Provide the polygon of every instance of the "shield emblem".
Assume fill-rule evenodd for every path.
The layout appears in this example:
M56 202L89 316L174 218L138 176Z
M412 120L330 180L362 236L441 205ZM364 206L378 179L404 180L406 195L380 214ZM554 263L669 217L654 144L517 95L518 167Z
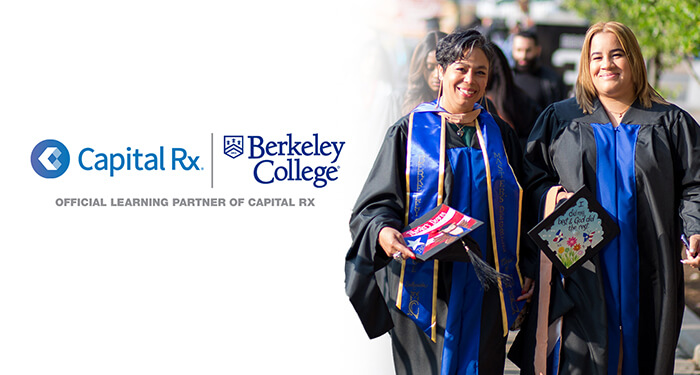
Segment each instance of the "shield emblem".
M244 136L224 136L224 154L234 159L244 153L243 144Z

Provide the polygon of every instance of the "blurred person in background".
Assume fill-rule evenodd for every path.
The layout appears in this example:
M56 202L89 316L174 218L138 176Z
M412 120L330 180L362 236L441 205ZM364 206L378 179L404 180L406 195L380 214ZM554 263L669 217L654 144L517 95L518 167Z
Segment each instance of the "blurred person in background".
M536 33L530 29L519 32L512 37L512 55L514 62L514 78L516 85L526 92L536 103L540 112L550 104L567 98L567 90L562 78L559 74L549 67L542 65L540 59L542 48L538 41Z
M648 82L645 61L636 38L628 27L617 22L601 22L589 27L582 47L575 97L550 105L539 117L529 138L524 164L524 211L528 215L546 216L550 209L583 186L587 187L619 226L620 233L588 262L564 279L541 252L537 287L527 316L510 350L509 358L520 367L522 374L647 374L664 375L673 373L675 352L684 310L683 263L696 268L700 265L700 129L697 122L685 111L663 99ZM690 238L685 260L681 261L682 235Z
M402 114L408 113L421 103L432 101L437 98L440 85L440 81L438 75L437 60L435 55L438 42L448 34L438 31L429 31L415 48L409 65L408 84L402 107Z
M513 73L509 65L505 54L495 43L493 47L495 55L491 65L489 81L486 88L486 97L492 102L495 107L495 112L515 130L521 143L521 147L524 148L531 129L535 122L539 114L536 103L521 89L514 82Z

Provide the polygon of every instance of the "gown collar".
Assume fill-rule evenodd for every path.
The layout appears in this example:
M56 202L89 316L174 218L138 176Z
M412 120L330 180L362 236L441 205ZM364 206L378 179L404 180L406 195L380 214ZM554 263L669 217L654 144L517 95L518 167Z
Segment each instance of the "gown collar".
M416 112L449 112L437 104L437 99L430 102L422 103L412 111ZM481 109L485 113L485 109L478 103L475 103L473 109Z
M592 122L597 123L605 124L611 122L602 104L598 98L596 98L593 104ZM622 117L619 122L628 124L632 123L636 123L635 119L639 119L638 115L642 108L638 98L632 103L632 104Z

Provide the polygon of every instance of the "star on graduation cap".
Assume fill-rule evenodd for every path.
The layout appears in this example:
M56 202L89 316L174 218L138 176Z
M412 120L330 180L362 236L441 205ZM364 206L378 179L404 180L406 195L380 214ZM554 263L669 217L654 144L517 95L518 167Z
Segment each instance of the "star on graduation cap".
M408 247L415 251L416 250L421 246L424 245L424 244L419 237L414 240L409 240L408 243Z

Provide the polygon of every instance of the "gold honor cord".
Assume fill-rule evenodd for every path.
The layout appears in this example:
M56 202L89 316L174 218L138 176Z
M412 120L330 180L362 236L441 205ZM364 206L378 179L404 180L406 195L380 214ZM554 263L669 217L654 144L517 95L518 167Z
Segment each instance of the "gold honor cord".
M443 203L444 195L444 183L445 161L445 157L446 147L445 143L446 135L446 118L440 115L441 119L440 147L439 168L439 175L437 197L437 207Z
M520 268L520 246L522 213L523 195L522 187L521 189L518 183L519 189L519 199L518 222L518 230L516 246L516 268L520 282L521 286L523 285L523 279ZM516 180L517 182L517 177Z
M412 141L413 126L414 112L412 112L409 117L408 132L407 139L406 162L405 172L406 184L406 193L405 214L404 225L409 225L410 199L411 194L410 187L410 173L411 163Z
M406 161L405 175L406 181L406 188L405 211L404 225L408 225L409 221L410 203L410 173L411 163L412 139L414 112L412 112L409 117L408 131L407 140ZM402 294L406 262L402 260L402 264L396 302L396 306L400 311L402 302Z
M444 195L444 183L446 148L446 121L445 117L441 116L440 150L439 165L438 195L437 198L437 206L439 206L443 203ZM432 301L431 326L431 338L433 342L436 342L436 313L438 276L439 260L434 260Z
M520 268L520 244L522 219L523 199L523 191L516 177L515 179L518 186L519 201L518 220L518 232L516 242L516 270L518 273L518 277L520 281L521 287L523 284L523 279ZM515 173L512 174L515 176ZM511 169L512 172L512 166Z
M495 218L494 214L492 184L490 167L487 150L478 120L476 120L476 126L475 126L478 139L484 159L485 166L488 195L490 225L490 229L493 247L495 270L500 273L498 254L498 246L496 236ZM498 278L499 293L501 301L501 307L504 337L508 335L508 320L505 305L505 300L503 292L502 282L500 278Z

